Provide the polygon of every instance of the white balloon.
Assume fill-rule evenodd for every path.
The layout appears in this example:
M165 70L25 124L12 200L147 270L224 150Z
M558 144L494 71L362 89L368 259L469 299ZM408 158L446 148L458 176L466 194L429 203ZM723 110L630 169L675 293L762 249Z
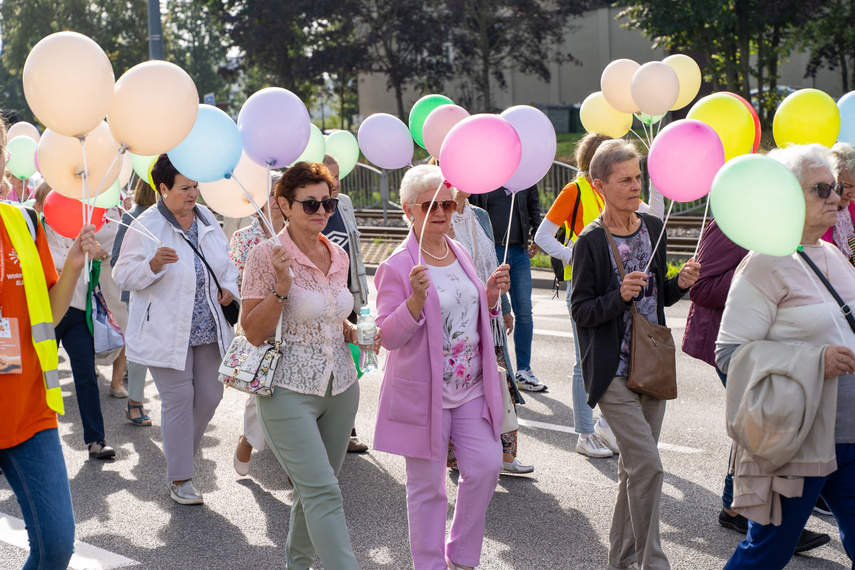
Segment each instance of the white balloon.
M200 192L204 201L211 209L224 216L235 218L247 217L256 213L256 209L244 191L243 187L249 192L256 204L262 209L267 199L269 187L268 169L251 160L246 153L242 152L241 158L234 170L231 178L225 178L211 183L199 183Z
M26 136L37 142L40 140L41 135L37 128L33 125L31 123L22 121L23 122L18 122L10 126L7 133L7 140L11 140L18 136Z

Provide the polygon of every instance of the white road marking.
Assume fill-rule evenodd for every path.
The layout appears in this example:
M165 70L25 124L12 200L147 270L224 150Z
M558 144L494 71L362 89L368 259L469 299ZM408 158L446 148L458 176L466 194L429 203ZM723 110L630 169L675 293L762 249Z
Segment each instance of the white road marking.
M520 426L544 429L565 433L576 433L572 427L518 418L518 422ZM703 453L702 449L693 448L689 447L665 443L660 442L657 447L662 450L685 454L694 454Z
M546 329L533 329L533 335L558 337L563 338L573 338L572 332ZM687 319L676 317L667 320L667 325L672 329L680 329L685 328Z
M117 568L138 565L140 562L94 546L78 540L75 543L75 553L70 560L69 567L78 570ZM28 537L23 520L0 513L0 541L27 550L29 549Z

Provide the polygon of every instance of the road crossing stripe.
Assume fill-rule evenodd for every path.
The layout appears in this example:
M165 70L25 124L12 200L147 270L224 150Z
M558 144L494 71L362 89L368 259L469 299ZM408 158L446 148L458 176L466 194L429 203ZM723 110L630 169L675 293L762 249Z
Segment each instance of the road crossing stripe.
M518 422L520 426L544 429L566 433L575 433L574 428L567 426L542 422L518 418ZM662 450L686 454L694 454L703 453L703 450L689 447L665 443L660 442L657 447Z

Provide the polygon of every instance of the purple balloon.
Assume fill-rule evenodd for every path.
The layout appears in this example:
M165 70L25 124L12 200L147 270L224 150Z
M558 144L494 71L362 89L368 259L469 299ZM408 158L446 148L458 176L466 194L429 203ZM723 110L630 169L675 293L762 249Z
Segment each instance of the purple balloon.
M503 186L515 192L526 189L535 185L547 174L553 163L557 147L556 135L552 123L544 113L533 107L525 105L510 107L499 116L508 121L514 128L518 134L522 145L522 152L519 166L512 176Z
M709 193L715 176L725 163L725 152L720 138L713 128L699 120L683 119L670 124L659 133L654 140L648 156L648 166L651 182L665 196L672 200L682 202L690 202L701 198Z
M521 145L519 136L511 124L497 115L485 114L476 114L461 121L450 130L442 145L440 153L440 166L446 180L461 191L470 194L479 194L489 192L504 186L519 166L521 154Z
M365 157L371 162L379 167L387 169L397 169L406 166L412 162L414 148L413 141L408 128L401 120L394 116L384 113L376 113L364 120L358 131L358 144Z
M239 114L237 125L241 135L244 151L257 164L274 168L290 165L300 156L307 146L311 132L309 114L303 102L293 93L281 88L272 87L260 90L251 96L244 104Z

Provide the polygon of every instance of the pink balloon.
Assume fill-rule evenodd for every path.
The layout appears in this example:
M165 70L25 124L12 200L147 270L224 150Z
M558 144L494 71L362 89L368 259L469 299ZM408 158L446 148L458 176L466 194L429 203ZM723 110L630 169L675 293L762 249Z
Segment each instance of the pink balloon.
M520 163L522 148L520 137L510 123L498 116L489 114L476 114L460 122L450 130L442 145L440 153L440 166L446 180L461 191L471 194L487 193L503 186L513 175Z
M438 159L441 151L442 144L450 130L457 124L470 116L469 112L457 105L448 104L439 106L430 113L425 120L422 132L423 138L425 143L425 147L432 156Z
M648 157L648 166L651 182L665 196L674 201L689 202L700 199L710 192L713 179L725 162L725 154L721 140L712 127L698 120L684 119L672 123L663 129L655 138Z
M505 110L500 116L509 122L513 126L521 140L522 152L519 166L514 174L503 186L513 191L520 191L534 186L547 174L553 163L557 146L557 141L553 125L545 114L532 106L524 105L518 105Z
M397 169L406 166L412 162L414 145L409 129L399 118L385 113L376 113L364 120L358 129L358 143L361 150L368 160L379 167L387 169Z

